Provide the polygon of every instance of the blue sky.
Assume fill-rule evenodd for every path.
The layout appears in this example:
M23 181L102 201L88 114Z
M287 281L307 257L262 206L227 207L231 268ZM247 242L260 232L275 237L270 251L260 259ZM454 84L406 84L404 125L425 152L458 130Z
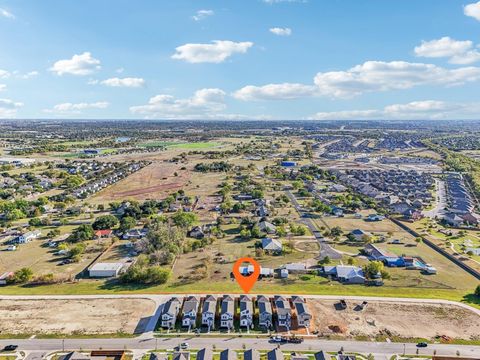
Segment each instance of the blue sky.
M99 118L202 119L477 119L480 109L480 2L449 0L388 1L378 0L226 0L222 1L112 0L0 0L0 118Z

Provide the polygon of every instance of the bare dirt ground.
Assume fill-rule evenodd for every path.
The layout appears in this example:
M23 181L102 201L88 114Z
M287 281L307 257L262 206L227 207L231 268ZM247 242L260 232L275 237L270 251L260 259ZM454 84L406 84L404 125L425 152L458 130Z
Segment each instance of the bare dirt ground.
M0 334L80 334L84 333L93 334L134 333L141 319L150 316L155 308L155 303L148 299L106 299L98 298L96 299L76 299L62 300L58 299L38 300L0 300Z
M187 183L190 176L190 172L185 170L179 170L183 166L178 164L163 162L155 162L150 165L124 179L102 191L91 199L96 203L101 202L120 201L126 199L133 199L142 201L148 199L163 199L169 194L180 189L184 188Z
M314 327L322 334L329 334L346 337L363 336L374 337L380 335L384 335L388 337L417 338L432 338L443 335L458 339L480 339L480 317L473 312L463 308L451 305L439 304L380 302L369 302L368 307L362 311L355 311L355 307L359 302L347 301L348 306L346 310L335 310L336 301L322 300L312 300L308 301L311 311L315 314L314 321Z

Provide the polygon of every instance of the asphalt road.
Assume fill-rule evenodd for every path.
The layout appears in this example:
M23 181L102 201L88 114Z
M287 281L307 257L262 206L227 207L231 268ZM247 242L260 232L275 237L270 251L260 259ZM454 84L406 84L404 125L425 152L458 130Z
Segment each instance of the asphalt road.
M160 349L171 350L183 342L187 342L191 349L211 348L215 345L216 350L228 349L239 350L244 348L248 349L267 350L276 348L277 344L271 343L269 339L245 338L234 337L230 338L184 337L176 337L172 338L152 338L98 339L35 339L13 340L0 340L0 347L13 343L19 346L18 350L45 352L49 352L62 350L69 351L79 350L112 349L147 350ZM393 354L416 354L417 348L415 344L411 344L380 342L363 342L308 339L301 344L284 344L279 346L284 352L299 351L330 351L334 352L342 350L346 352L357 352L367 354L371 353L386 358ZM418 349L420 355L432 355L435 350L438 355L456 355L458 350L461 356L480 358L480 346L432 344L425 348Z
M338 252L329 245L318 229L316 225L311 218L305 217L308 213L302 210L301 206L298 202L296 198L290 190L284 190L292 203L299 214L301 218L301 222L308 227L318 242L320 246L320 250L319 259L323 259L327 256L331 259L342 259L342 254Z

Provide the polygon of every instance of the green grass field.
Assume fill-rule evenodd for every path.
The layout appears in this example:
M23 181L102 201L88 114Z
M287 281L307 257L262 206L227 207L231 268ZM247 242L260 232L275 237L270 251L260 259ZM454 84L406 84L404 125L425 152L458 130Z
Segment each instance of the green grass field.
M426 298L431 299L443 299L468 303L480 309L480 299L473 296L473 291L476 284L472 282L470 290L421 288L389 286L377 287L368 287L361 285L344 285L315 276L308 280L290 280L258 281L252 290L253 293L277 294L275 293L287 294L291 293L307 295L307 294L348 296L371 296L394 297ZM164 285L152 286L124 285L114 281L110 282L101 280L83 280L78 283L72 284L59 284L43 286L10 286L0 288L0 295L70 295L93 294L155 294L170 293L174 294L205 293L206 291L214 293L242 293L241 288L233 281L212 282L208 280L200 281L180 286L170 283Z
M184 143L176 142L160 141L150 141L138 145L141 147L147 148L158 147L163 147L179 149L193 150L198 149L206 149L219 146L221 144L214 142L206 142Z

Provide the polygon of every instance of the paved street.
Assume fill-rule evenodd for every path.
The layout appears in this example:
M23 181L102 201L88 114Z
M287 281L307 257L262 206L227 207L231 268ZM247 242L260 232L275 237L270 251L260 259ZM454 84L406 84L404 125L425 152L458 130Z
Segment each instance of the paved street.
M292 203L299 214L301 218L300 220L303 224L307 226L314 236L319 243L320 247L320 251L319 258L321 259L327 256L331 259L342 259L342 254L337 251L330 246L326 241L311 218L307 217L307 213L302 208L298 201L294 195L290 190L285 190L286 194L289 198Z
M234 337L230 338L184 337L175 337L173 338L95 339L68 339L64 341L65 350L117 349L143 350L162 349L172 349L182 342L188 342L191 349L210 348L214 345L217 350L229 348L238 350L244 348L253 348L259 350L269 350L278 346L267 339L245 338ZM408 354L415 354L417 350L415 344L378 342L335 341L330 340L307 339L301 344L285 344L280 346L284 352L299 351L338 351L342 349L347 352L358 352L367 354L371 353L386 356L394 354L402 354L404 350ZM31 350L47 352L62 350L62 339L27 339L23 340L0 340L0 347L13 343L20 345L18 350ZM419 350L420 355L431 355L435 349L438 355L456 355L458 350L462 356L480 356L480 346L445 345L435 344Z
M157 310L153 313L145 332L136 338L90 339L0 339L0 347L10 344L17 344L20 350L29 352L29 360L39 359L41 354L64 349L66 350L117 349L128 349L138 351L144 351L156 349L172 349L182 342L188 342L192 349L215 346L219 350L227 348L235 349L250 348L261 350L274 349L277 345L270 342L268 338L248 338L235 336L229 337L219 337L202 335L201 337L181 335L164 338L154 338L152 330L158 318L162 304L171 296L183 296L180 294L156 295L100 295L78 296L0 296L0 298L32 299L73 298L127 298L132 297L149 298L157 303ZM417 350L415 344L409 344L381 342L324 340L313 337L306 337L302 344L285 344L280 346L285 352L296 351L315 351L319 350L332 351L338 351L342 349L349 352L370 353L375 354L377 359L389 359L391 354L400 353L415 354ZM432 354L435 349L438 355L456 355L458 350L462 356L480 357L480 346L472 346L432 344L425 348L419 349L419 354ZM466 304L443 300L396 298L389 298L358 296L340 296L348 301L390 301L406 303L410 302L419 303L454 304L471 310L480 315L480 310L470 307ZM339 296L329 295L309 295L308 298L325 299L339 299Z
M438 217L441 218L445 213L446 203L447 203L445 183L443 180L435 179L436 187L435 207L431 210L423 211L423 215L427 217L432 218Z

